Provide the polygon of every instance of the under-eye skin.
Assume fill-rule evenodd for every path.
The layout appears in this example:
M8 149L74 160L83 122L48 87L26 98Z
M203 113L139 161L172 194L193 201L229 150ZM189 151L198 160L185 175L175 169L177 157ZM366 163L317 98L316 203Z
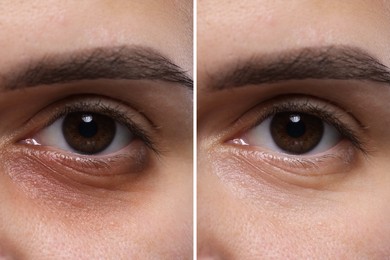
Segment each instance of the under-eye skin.
M281 170L298 174L304 176L323 175L346 172L352 167L359 154L367 154L364 139L364 126L352 115L336 105L321 99L303 95L283 95L261 103L244 114L240 119L235 122L235 126L239 133L227 140L227 144L236 148L236 152L252 162L257 161Z
M151 137L154 130L153 124L143 115L122 102L105 97L90 95L79 95L69 97L45 107L30 119L22 131L24 134L16 144L14 153L22 156L21 161L38 174L44 171L53 175L57 175L61 178L71 179L77 183L81 183L85 185L102 187L115 185L115 181L119 183L127 179L135 178L149 167L152 154L158 153L157 148Z

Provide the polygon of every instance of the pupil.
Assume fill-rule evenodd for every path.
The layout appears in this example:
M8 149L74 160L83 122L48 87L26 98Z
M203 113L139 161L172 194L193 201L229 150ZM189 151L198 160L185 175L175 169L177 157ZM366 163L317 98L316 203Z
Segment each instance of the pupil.
M290 122L288 122L286 126L286 130L287 134L294 138L298 138L304 135L306 130L306 127L304 121L303 123L299 115L292 115L290 118Z
M96 135L98 131L98 127L96 123L93 119L93 116L89 115L88 116L84 116L82 117L82 121L79 125L79 129L78 127L79 132L83 137L90 138Z

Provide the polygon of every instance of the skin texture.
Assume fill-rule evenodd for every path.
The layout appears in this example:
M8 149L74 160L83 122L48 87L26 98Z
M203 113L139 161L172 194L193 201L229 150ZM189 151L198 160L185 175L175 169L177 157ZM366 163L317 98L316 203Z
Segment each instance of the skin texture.
M209 90L215 80L226 65L255 56L273 55L294 49L327 46L352 46L365 51L385 65L390 66L389 47L389 3L385 1L254 1L220 1L198 0L198 255L200 259L383 259L390 255L390 227L387 220L390 212L388 204L390 196L388 187L390 182L388 157L390 135L388 130L390 93L388 85L368 81L320 79L284 80L271 84L251 85L221 90ZM287 163L297 158L273 150L265 139L257 145L238 145L230 142L245 135L259 119L269 106L282 100L291 100L294 96L314 104L324 102L351 128L356 130L357 135L365 144L365 152L356 149L346 137L318 153L300 157L314 159L311 164L297 163ZM326 154L334 154L319 161L314 158Z
M0 173L0 259L190 259L192 254L192 93L188 88L176 83L145 80L94 79L76 81L45 86L41 85L19 90L1 90L0 105L2 123L0 129L1 158ZM139 46L153 49L181 68L190 78L192 69L192 1L68 1L48 1L3 1L0 6L3 11L0 17L0 43L2 47L0 73L3 81L16 69L33 60L60 54L64 57L68 54L82 50L123 46ZM158 153L148 147L139 139L117 152L122 155L109 160L111 155L98 156L103 163L93 163L96 158L89 161L73 159L79 156L63 150L53 144L37 146L26 144L23 140L36 137L53 116L53 111L61 110L63 106L81 100L92 100L96 103L110 104L114 110L118 108L131 118L134 124L148 133ZM40 136L42 142L46 141L45 137Z

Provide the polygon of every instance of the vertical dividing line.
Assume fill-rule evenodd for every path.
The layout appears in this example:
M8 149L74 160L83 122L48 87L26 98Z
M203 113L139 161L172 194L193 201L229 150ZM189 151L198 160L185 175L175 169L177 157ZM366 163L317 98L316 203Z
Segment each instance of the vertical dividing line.
M193 0L193 78L194 82L193 103L193 259L197 259L197 0Z

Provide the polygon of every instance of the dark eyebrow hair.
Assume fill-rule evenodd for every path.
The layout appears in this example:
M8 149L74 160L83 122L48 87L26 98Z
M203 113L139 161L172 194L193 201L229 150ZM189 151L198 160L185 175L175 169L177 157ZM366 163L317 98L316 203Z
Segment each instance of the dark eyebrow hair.
M6 90L10 90L41 85L49 85L84 80L110 79L144 80L163 81L173 83L177 83L191 89L193 88L193 82L183 69L155 50L150 48L135 46L119 46L117 47L102 47L77 51L68 53L53 54L47 55L40 59L30 61L23 66L19 66L7 75L1 76L4 81L3 86Z
M245 60L241 60L225 65L223 69L215 73L210 74L210 81L209 88L212 90L218 90L245 86L250 85L256 85L291 80L318 79L353 80L362 80L390 84L390 72L388 67L384 65L375 58L366 52L358 48L343 46L327 46L323 47L314 47L290 50L275 54L257 55Z

